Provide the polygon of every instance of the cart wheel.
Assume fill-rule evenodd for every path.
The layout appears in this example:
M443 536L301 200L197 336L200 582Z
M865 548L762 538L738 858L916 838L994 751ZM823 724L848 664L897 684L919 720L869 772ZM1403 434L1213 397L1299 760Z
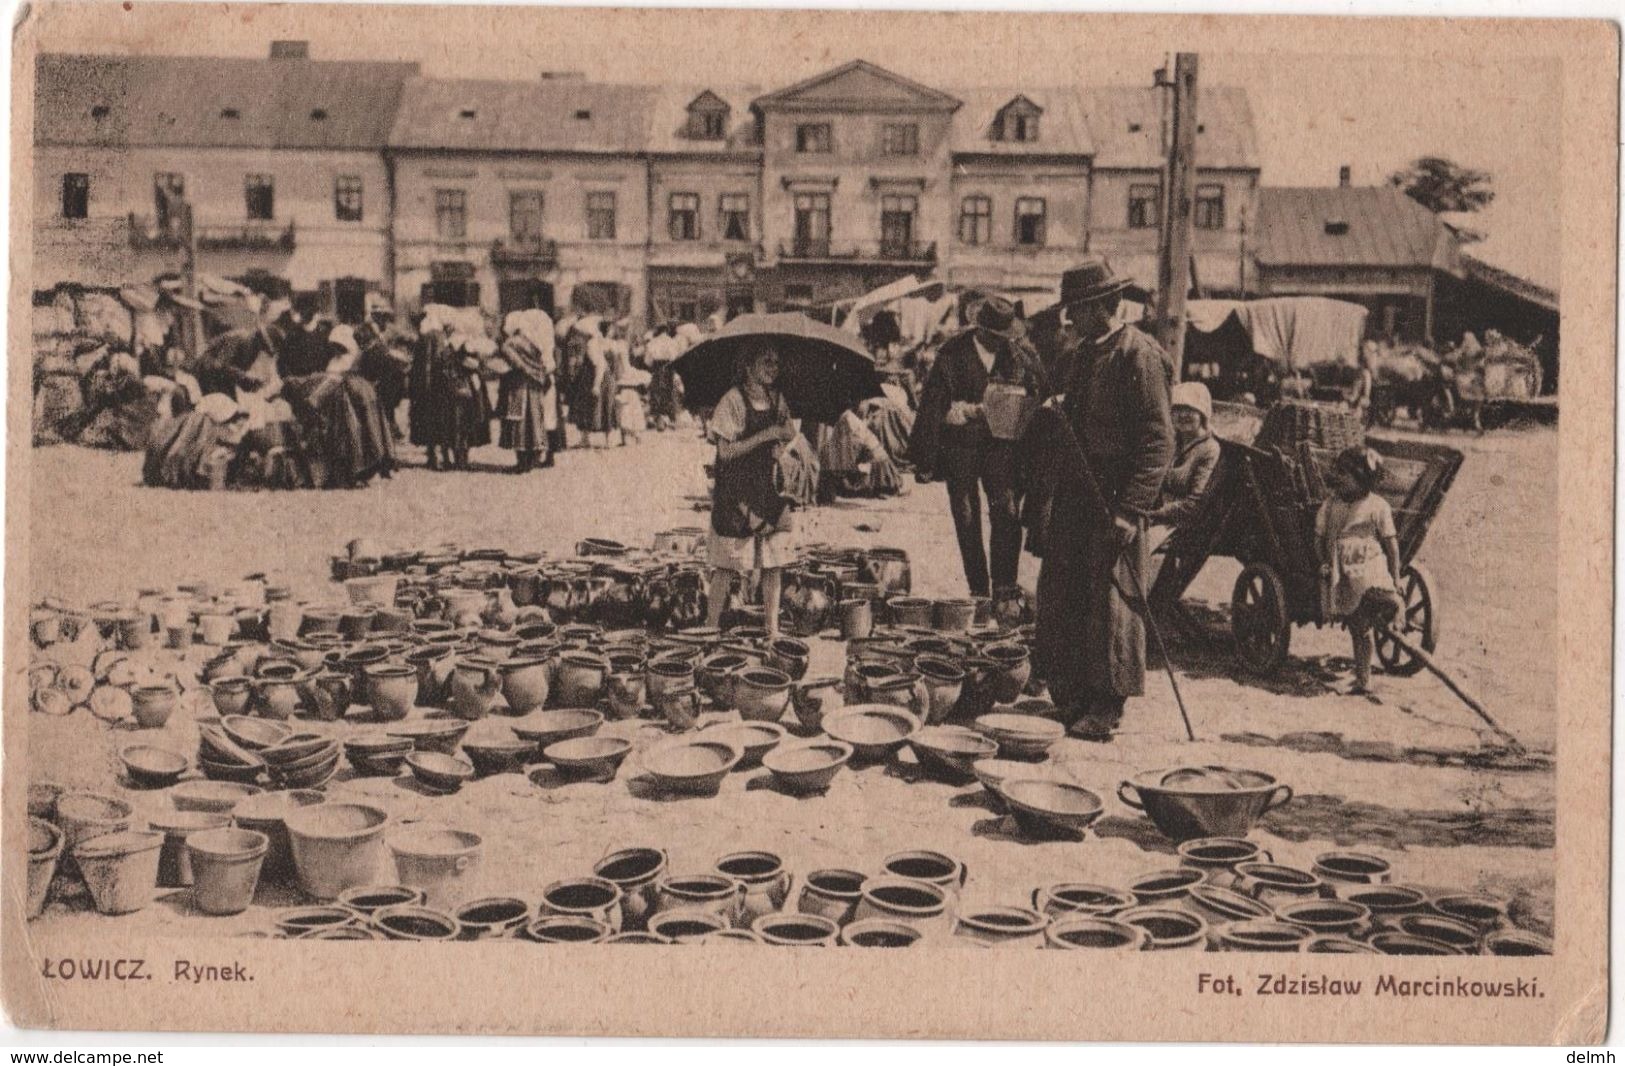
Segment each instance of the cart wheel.
M1410 564L1402 571L1400 593L1405 604L1402 613L1395 621L1395 625L1408 640L1418 644L1430 654L1436 649L1439 631L1439 612L1431 587L1432 581L1426 569L1418 564ZM1376 655L1386 673L1398 676L1412 676L1423 668L1421 663L1396 642L1377 634L1375 647Z
M1284 585L1274 569L1268 565L1255 563L1246 566L1236 582L1232 598L1231 627L1237 656L1245 668L1260 674L1272 673L1284 663L1289 651L1291 632Z

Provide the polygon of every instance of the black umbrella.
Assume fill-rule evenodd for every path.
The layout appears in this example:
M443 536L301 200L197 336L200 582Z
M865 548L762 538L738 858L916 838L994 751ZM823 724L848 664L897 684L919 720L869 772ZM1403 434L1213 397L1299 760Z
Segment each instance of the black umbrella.
M798 312L740 315L688 351L673 364L674 372L683 380L685 405L696 412L712 409L738 380L738 368L746 357L770 345L781 357L777 384L795 417L832 424L864 399L882 396L881 381L871 358L856 335L813 320Z

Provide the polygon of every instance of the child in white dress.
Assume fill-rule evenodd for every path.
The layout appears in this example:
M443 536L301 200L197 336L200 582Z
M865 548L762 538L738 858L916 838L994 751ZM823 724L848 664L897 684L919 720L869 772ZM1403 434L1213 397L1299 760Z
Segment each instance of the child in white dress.
M1397 591L1400 581L1400 560L1397 533L1390 505L1374 491L1382 478L1382 457L1366 447L1350 447L1337 456L1330 479L1331 495L1323 502L1316 516L1316 543L1330 616L1343 619L1352 634L1356 683L1350 694L1364 694L1370 691L1371 660L1374 649L1373 632L1390 624L1404 606Z

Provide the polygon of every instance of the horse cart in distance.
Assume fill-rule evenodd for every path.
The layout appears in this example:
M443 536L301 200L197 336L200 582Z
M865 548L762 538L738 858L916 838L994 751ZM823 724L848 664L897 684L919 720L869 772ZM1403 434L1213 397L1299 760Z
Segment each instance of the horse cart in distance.
M1148 596L1153 609L1186 619L1179 600L1211 557L1230 557L1243 564L1231 597L1231 629L1235 655L1246 670L1261 674L1275 673L1288 657L1293 625L1334 623L1322 607L1314 531L1316 512L1327 494L1327 477L1337 450L1301 442L1294 448L1261 448L1220 437L1221 459L1201 507L1191 522L1175 531L1165 544L1166 559ZM1430 526L1464 459L1458 450L1433 444L1372 438L1364 442L1386 460L1379 494L1393 507L1402 564L1400 593L1405 607L1393 626L1408 640L1430 653L1437 647L1440 621L1436 586L1425 568L1415 561ZM1412 675L1423 665L1397 642L1378 633L1375 651L1385 672Z

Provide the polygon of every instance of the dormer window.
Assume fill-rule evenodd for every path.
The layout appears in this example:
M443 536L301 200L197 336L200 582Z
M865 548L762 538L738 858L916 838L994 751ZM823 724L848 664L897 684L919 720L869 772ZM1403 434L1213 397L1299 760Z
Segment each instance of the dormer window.
M1017 96L1002 108L995 120L995 139L1008 142L1033 143L1039 140L1041 108L1025 96Z
M91 117L96 120L101 120L107 118L110 113L110 108L106 105L94 105L90 111Z
M1139 133L1143 131L1143 124L1136 122L1132 122L1127 125L1127 129L1129 133L1134 134Z
M1326 235L1335 236L1343 236L1348 234L1349 230L1349 224L1346 220L1338 219L1329 219L1324 224L1324 231Z
M592 117L592 111L583 109L574 112L574 119L578 121L590 121Z
M707 90L689 104L687 134L690 139L713 141L725 140L731 107L713 92Z
M314 121L325 121L328 117L328 112L322 108L315 108L310 113L310 119Z
M459 118L463 120L474 120L477 116L477 110L472 107L464 107L459 112Z
M238 108L225 108L220 113L221 119L234 120L238 119L242 116Z

